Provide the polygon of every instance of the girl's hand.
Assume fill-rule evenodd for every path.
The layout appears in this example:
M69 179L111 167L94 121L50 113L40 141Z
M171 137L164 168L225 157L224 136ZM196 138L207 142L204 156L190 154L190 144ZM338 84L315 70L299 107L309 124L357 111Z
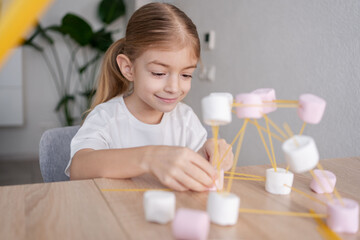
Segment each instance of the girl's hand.
M226 171L230 170L232 168L234 155L233 156L232 147L223 139L219 139L217 140L218 144L218 156L216 160L215 155L215 140L213 139L208 139L204 144L202 148L198 151L198 153L208 160L212 165L213 166L217 167L217 161L220 161L223 157L220 167ZM224 155L227 150L227 155L223 158Z
M148 163L146 168L152 173L165 185L175 190L182 191L190 190L199 191L205 191L209 188L213 187L214 181L216 177L216 171L207 160L197 153L188 148L183 147L165 146L154 146L154 151L151 151L150 160L146 162Z

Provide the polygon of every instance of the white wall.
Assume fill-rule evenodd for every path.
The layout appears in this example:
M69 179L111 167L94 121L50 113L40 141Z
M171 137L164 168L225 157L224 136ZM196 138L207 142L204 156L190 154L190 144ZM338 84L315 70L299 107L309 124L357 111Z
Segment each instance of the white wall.
M304 134L313 136L318 146L321 158L334 158L360 155L359 95L360 85L360 1L354 0L343 1L337 0L305 0L301 1L277 0L268 1L262 0L229 0L223 1L211 0L183 1L178 0L174 3L185 11L194 21L202 38L207 30L216 30L216 46L214 50L201 52L205 66L216 65L216 81L212 83L194 79L192 91L187 98L187 103L191 104L201 117L200 99L213 91L227 91L234 95L263 87L275 88L278 99L297 99L301 93L313 93L326 99L328 105L321 124L307 126ZM245 141L239 161L240 165L270 163L254 126L249 126L245 136ZM297 115L295 109L281 109L269 115L279 126L286 120L295 132L299 131L302 124ZM238 120L228 126L220 128L220 134L230 142L243 122ZM276 142L276 159L283 162L280 144Z
M330 158L360 155L359 144L360 131L358 121L360 115L357 111L359 103L360 51L360 1L312 0L297 1L279 0L268 1L264 0L228 0L224 1L210 0L174 0L173 2L187 13L197 25L201 38L207 30L216 30L216 48L212 51L203 51L202 56L205 66L216 65L216 81L212 83L198 80L195 76L193 83L193 88L186 101L193 106L195 111L201 116L200 102L202 97L213 91L227 91L233 94L250 91L262 87L275 87L278 99L297 99L301 93L309 92L325 98L329 104L321 124L307 127L304 133L315 137L322 158ZM25 126L20 128L0 128L0 159L6 156L36 156L40 137L44 129L59 125L53 110L57 100L50 76L39 55L32 50L24 49L24 72ZM95 9L96 0L80 1L61 0L54 3L41 21L46 25L57 22L66 12L71 11L93 20L91 24L96 24ZM254 127L250 125L245 136L245 141L240 160L240 165L268 163L265 151ZM280 125L286 120L295 132L299 131L302 123L298 118L294 109L281 109L269 116ZM231 125L221 128L220 134L230 142L243 122L235 120ZM276 142L276 154L278 162L282 161L280 144Z

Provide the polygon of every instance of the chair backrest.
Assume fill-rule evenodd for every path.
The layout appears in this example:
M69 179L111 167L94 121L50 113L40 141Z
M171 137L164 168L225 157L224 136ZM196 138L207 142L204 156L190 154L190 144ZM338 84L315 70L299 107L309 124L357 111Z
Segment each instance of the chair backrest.
M64 172L67 165L70 159L70 144L72 139L77 132L81 126L72 126L70 127L66 127L50 129L44 132L41 138L39 146L39 157L41 173L43 178L44 182L66 181L70 178L66 176Z

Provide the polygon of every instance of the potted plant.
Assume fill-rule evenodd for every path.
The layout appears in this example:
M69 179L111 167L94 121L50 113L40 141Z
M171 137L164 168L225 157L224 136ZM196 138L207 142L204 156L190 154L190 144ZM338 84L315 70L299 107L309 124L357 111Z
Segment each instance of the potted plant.
M55 86L59 99L55 109L62 126L69 126L77 124L81 121L82 115L90 106L92 98L95 93L94 84L96 77L96 73L101 59L104 53L113 42L113 35L115 31L108 30L108 26L117 19L125 14L126 9L123 0L101 0L97 9L97 15L103 26L98 30L94 30L86 20L79 16L73 13L67 13L61 20L60 24L44 27L38 23L30 37L24 40L23 46L31 47L40 53L48 68ZM69 58L65 60L60 58L56 44L54 43L61 40L69 52Z

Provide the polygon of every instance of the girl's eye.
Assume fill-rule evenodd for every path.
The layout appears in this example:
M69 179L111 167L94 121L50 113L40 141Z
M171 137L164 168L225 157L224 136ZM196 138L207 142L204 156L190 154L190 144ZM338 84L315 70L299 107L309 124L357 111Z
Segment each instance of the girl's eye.
M151 72L152 75L158 77L164 76L167 74L163 73Z
M188 74L182 74L183 77L188 79L192 79L192 75Z

